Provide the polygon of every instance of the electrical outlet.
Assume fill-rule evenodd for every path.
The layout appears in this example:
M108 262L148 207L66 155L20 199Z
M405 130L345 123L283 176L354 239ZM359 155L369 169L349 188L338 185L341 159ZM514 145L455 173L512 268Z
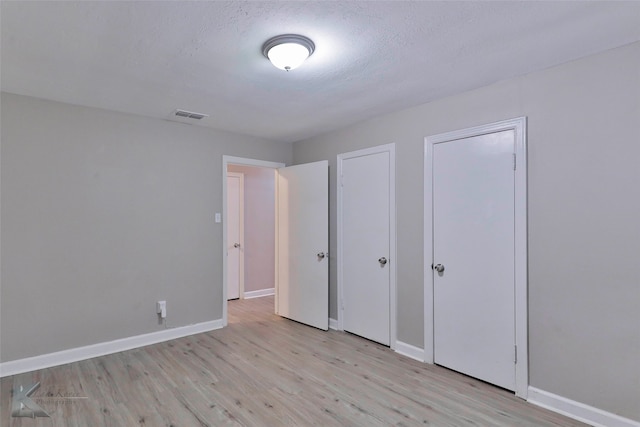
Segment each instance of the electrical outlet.
M160 316L162 319L166 318L166 301L158 301L157 304L157 312Z

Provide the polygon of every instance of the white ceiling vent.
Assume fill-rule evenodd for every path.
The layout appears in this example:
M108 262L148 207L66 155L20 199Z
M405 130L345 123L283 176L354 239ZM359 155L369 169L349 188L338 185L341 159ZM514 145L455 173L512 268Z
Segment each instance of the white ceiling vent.
M196 120L200 120L206 117L208 117L208 115L200 113L192 112L178 109L174 112L174 116L176 116L182 118L187 118Z

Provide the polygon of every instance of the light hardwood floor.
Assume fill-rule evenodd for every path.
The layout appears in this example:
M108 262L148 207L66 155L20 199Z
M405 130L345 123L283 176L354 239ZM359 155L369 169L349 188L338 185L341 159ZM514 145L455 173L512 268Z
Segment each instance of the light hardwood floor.
M129 351L2 379L0 425L16 427L33 426L285 426L517 426L584 426L586 425L529 404L506 391L437 366L424 364L399 355L385 347L346 333L332 331L324 332L273 315L273 296L249 300L231 301L229 305L229 326L223 329ZM51 418L11 418L11 388L14 383L40 382L42 387L34 393L37 402L50 414ZM83 399L60 399L66 396L87 398Z

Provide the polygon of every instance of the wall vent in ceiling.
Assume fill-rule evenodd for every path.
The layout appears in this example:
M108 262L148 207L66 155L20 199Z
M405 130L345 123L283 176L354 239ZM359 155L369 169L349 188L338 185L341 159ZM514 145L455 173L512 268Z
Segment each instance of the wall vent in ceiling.
M184 118L188 118L197 120L201 120L203 118L208 117L208 115L199 113L182 110L179 109L175 111L174 115L178 117Z

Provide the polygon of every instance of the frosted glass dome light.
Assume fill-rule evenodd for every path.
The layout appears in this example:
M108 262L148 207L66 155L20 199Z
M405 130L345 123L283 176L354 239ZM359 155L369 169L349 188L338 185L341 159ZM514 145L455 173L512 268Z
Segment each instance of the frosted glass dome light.
M263 54L271 61L273 65L280 69L287 71L293 70L299 66L312 54L315 49L314 43L306 37L298 35L289 34L277 36L270 39L263 45Z

